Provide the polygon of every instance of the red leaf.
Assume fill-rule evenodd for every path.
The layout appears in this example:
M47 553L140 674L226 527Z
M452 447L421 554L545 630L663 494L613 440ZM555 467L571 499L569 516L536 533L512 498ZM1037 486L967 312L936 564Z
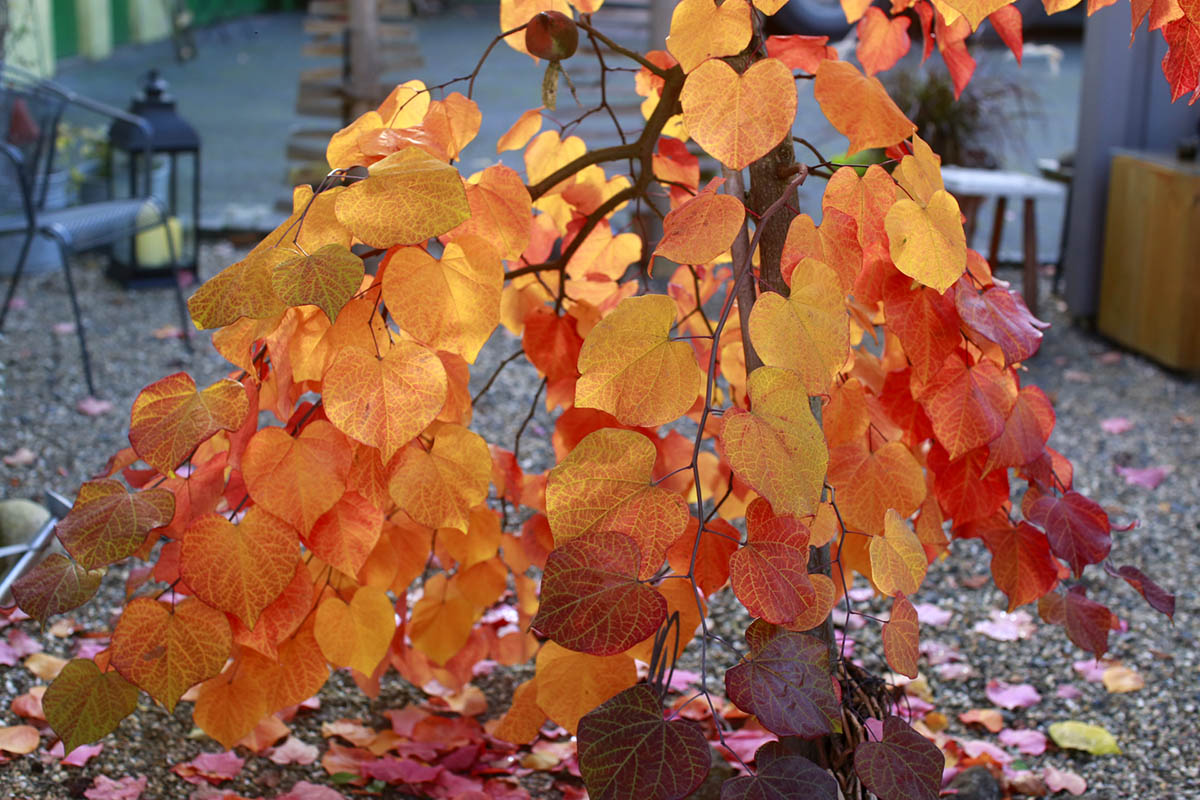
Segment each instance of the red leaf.
M995 31L1012 52L1018 64L1022 62L1023 48L1022 17L1020 12L1015 5L1008 5L1000 8L988 15L988 19Z
M1041 598L1038 605L1039 614L1044 621L1064 627L1069 639L1079 647L1099 657L1107 651L1109 634L1113 617L1106 607L1087 598L1085 587L1076 585L1064 595L1053 592Z
M906 354L913 365L913 373L923 384L939 371L949 355L953 353L962 341L959 331L960 320L950 293L940 294L935 290L924 287L912 289L913 279L902 275L893 275L884 285L884 308L888 327L898 336Z
M953 82L955 90L955 99L958 100L973 74L977 63L970 54L964 42L960 40L952 42L940 49L943 58Z
M1101 506L1077 492L1070 491L1061 497L1044 495L1033 502L1025 512L1026 519L1045 530L1052 552L1069 563L1077 578L1086 565L1102 561L1111 550L1110 523L1106 513Z
M766 43L768 57L780 59L789 69L804 71L814 75L821 61L827 59L837 59L837 54L834 48L827 46L829 36L797 35L769 36Z
M1109 574L1123 579L1143 596L1150 606L1172 619L1175 609L1175 596L1165 591L1149 578L1138 568L1131 566L1124 566L1114 569L1109 562L1105 562L1104 568Z
M784 800L788 798L804 798L808 800L835 800L839 795L837 784L832 775L802 756L789 754L785 745L778 741L770 741L760 746L755 754L756 775L731 778L722 785L720 800Z
M755 621L747 631L746 638L752 649L749 659L725 672L726 695L739 709L756 715L764 727L780 736L788 735L815 738L840 730L840 712L828 669L828 653L824 643L808 635L786 631L772 631L772 626Z
M752 616L777 624L788 624L815 601L815 590L808 576L809 530L794 517L776 516L767 501L760 497L751 502L746 514L748 542L731 556L729 564L731 583L734 593Z
M1046 594L1058 583L1058 563L1052 555L1045 534L1025 522L1014 528L987 530L982 535L985 544L992 555L991 570L994 581L1009 599L1009 612Z
M636 542L626 535L613 532L591 532L558 546L548 557L542 583L541 604L531 626L567 649L603 656L617 654L653 635L666 617L667 605L665 598L653 588L638 581L641 554Z
M577 363L583 340L579 335L575 318L568 315L559 315L547 307L537 307L524 318L523 342L525 353L530 362L551 382L564 378L574 378L578 376Z
M582 718L578 732L579 768L592 800L624 800L635 797L676 800L687 796L701 784L708 773L711 764L710 747L699 723L683 720L665 721L661 704L651 688L645 684L639 684L622 691Z
M932 422L936 438L948 451L951 460L956 460L969 451L1000 437L1017 392L1012 378L990 361L983 360L973 365L966 365L960 352L956 352L946 359L942 367L929 383L919 400Z
M1187 17L1173 20L1163 28L1163 35L1168 45L1168 50L1162 61L1162 70L1171 88L1172 102L1192 91L1189 105L1193 104L1200 96L1200 26Z
M917 612L911 603L902 592L897 592L893 600L891 614L888 622L883 625L882 638L887 663L893 670L910 678L916 678L918 673L917 664L919 653L919 629Z
M938 747L915 731L897 716L889 716L884 720L882 740L861 743L855 753L854 769L863 784L881 800L937 800L945 760Z
M1000 437L988 445L988 459L984 468L985 472L1001 467L1020 467L1037 459L1043 452L1055 423L1055 415L1051 403L1042 391L1035 386L1025 386L1020 389L1014 406L1005 422L1004 430Z
M935 474L934 489L940 505L946 516L953 518L956 530L967 524L984 518L1003 506L1009 497L1009 484L1006 470L995 470L985 473L988 449L979 448L968 453L960 459L948 463L948 456L942 447L934 447L927 458L929 467Z
M978 337L998 345L1004 355L1006 366L1026 360L1035 354L1040 347L1042 336L1041 330L1049 327L1049 323L1043 322L1032 316L1022 298L1017 294L999 286L993 286L977 293L969 283L969 278L965 277L959 280L955 293L955 305L963 321L968 327L968 334L975 333L972 339L978 341Z
M714 518L707 523L701 536L693 573L697 587L707 597L722 588L730 576L730 558L738 548L741 533L727 522L719 518ZM668 562L676 573L685 574L689 571L699 522L692 516L685 532L667 551Z

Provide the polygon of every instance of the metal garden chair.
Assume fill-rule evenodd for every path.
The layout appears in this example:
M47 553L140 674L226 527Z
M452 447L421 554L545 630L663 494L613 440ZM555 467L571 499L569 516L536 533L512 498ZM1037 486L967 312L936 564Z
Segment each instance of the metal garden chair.
M21 238L19 254L0 311L1 331L35 237L47 236L55 241L61 253L64 275L73 312L89 394L96 395L81 309L72 274L71 256L85 251L114 244L139 232L160 227L166 230L177 304L179 309L185 348L191 349L188 333L190 323L179 277L177 252L179 245L170 234L162 202L151 194L150 184L152 152L149 147L151 130L145 119L89 99L9 65L0 63L0 191L17 195L20 211L0 214L0 238ZM146 159L145 184L138 196L52 209L45 208L46 192L53 163L59 125L68 106L115 120L123 120L136 126L145 134L147 145L141 155Z

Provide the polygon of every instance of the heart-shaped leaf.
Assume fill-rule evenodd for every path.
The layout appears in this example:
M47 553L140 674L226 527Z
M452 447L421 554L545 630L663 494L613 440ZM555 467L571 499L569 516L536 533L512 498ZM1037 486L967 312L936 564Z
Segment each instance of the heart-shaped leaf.
M767 58L756 62L740 75L725 61L717 59L708 60L689 73L680 95L684 122L690 135L715 158L730 169L740 170L763 156L790 134L797 107L795 81L790 70L779 59Z
M756 716L765 728L780 736L793 735L811 739L841 730L840 713L828 667L829 654L824 643L812 636L786 631L771 631L754 623L746 633L752 652L746 661L728 670L725 677L727 696L737 707Z
M87 570L61 553L53 553L11 585L13 596L21 609L44 625L48 617L83 605L97 592L105 570Z
M883 740L863 742L855 752L855 772L867 788L878 796L879 800L937 800L945 759L938 747L915 731L899 717L889 716L883 721Z
M105 479L85 482L81 487L71 511L57 526L56 534L67 550L84 568L90 569L114 563L134 553L142 544L150 530L169 524L175 512L174 496L168 489L156 488L130 494L119 481Z
M74 659L67 663L47 689L42 699L42 706L48 723L63 741L64 751L69 753L78 746L96 741L115 729L122 720L137 708L138 689L114 670L103 673L91 659Z

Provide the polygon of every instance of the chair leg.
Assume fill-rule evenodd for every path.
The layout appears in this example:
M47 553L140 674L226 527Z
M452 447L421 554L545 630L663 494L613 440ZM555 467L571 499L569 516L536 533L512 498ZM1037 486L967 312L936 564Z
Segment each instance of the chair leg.
M192 345L190 333L191 322L182 288L178 252L167 221L167 217L164 212L162 216L170 260L170 266L173 282L173 288L181 322L181 336L185 349L189 353L194 352Z
M29 231L25 238L6 292L3 304L0 307L0 330L2 330L10 307L10 303L13 298L24 268L25 262L35 234Z
M66 247L60 242L60 250L62 254L64 272L70 301L75 320L76 330L79 342L86 383L90 396L97 396L91 368L91 364L86 342L82 316L73 280L70 255Z
M1025 301L1030 313L1036 317L1038 312L1038 281L1037 236L1035 210L1035 200L1031 197L1024 200L1024 265L1023 292Z
M1003 195L996 196L994 216L989 245L989 265L994 272L998 266L998 259L1000 246L1002 239L1005 215L1007 206L1007 197Z

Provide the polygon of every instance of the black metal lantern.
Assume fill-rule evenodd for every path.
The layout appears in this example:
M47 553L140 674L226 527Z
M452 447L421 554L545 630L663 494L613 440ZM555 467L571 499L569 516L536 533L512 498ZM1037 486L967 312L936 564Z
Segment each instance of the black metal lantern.
M167 216L166 224L154 224L158 219L153 209L147 207L140 232L114 246L108 274L129 288L169 284L172 279L170 265L173 248L180 271L197 278L197 242L200 206L200 139L194 128L176 113L174 100L168 93L168 83L154 70L150 70L140 93L132 101L129 110L149 123L149 142L145 129L121 120L115 121L109 131L109 163L110 187L113 198L155 197Z

